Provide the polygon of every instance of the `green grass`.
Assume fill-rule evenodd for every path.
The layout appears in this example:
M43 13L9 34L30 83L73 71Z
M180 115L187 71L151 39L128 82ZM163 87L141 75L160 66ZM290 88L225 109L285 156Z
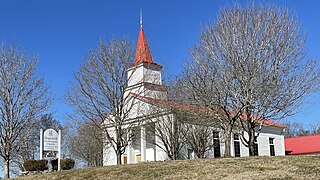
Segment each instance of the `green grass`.
M30 180L39 179L43 180L74 179L110 179L114 180L119 179L197 179L271 179L276 180L299 179L320 179L320 156L288 156L284 157L256 157L232 158L206 159L157 162L151 162L127 165L80 169L44 174L16 178L22 180Z

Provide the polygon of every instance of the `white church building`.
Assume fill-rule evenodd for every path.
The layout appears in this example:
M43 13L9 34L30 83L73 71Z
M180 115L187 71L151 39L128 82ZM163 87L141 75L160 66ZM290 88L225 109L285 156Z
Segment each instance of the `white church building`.
M129 121L132 119L143 119L136 128L136 137L128 146L125 153L122 156L122 164L128 164L149 161L160 161L169 160L169 158L164 150L158 146L161 144L159 137L155 136L154 132L148 132L148 129L145 124L154 122L159 120L159 118L153 116L149 116L145 113L150 113L155 109L159 109L158 116L165 116L171 118L175 118L173 114L168 114L164 105L168 102L166 87L162 85L161 72L163 67L160 65L153 62L143 29L141 25L133 65L127 70L128 82L125 96L132 97L127 99L132 101L134 99L135 103L131 109ZM263 128L258 137L256 143L256 155L263 156L281 156L285 155L284 137L283 134L285 126L267 121L269 125ZM213 134L214 147L206 153L206 158L223 157L224 155L224 145L221 132L217 129ZM241 141L239 135L235 133L232 136L231 155L237 157L249 156L249 150ZM103 163L105 166L110 165L117 165L117 160L116 155L113 149L105 143L103 150ZM186 146L181 151L182 154L181 159L191 159L195 157L194 153Z

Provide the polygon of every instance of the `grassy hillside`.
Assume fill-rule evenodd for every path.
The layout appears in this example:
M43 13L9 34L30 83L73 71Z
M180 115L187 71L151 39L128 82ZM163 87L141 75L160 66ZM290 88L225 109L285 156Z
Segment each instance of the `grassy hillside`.
M16 179L24 180L45 179L43 180L52 179L130 179L320 179L320 156L291 156L287 157L258 157L236 158L225 158L215 159L195 160L173 161L140 163L139 164L104 167L92 168L64 171L57 173L21 177Z

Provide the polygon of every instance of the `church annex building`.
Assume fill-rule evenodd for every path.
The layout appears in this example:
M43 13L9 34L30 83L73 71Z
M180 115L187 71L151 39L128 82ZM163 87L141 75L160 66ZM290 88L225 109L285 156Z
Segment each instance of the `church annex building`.
M133 106L130 110L130 119L134 119L145 118L147 113L149 113L157 109L158 116L162 116L165 118L175 118L173 114L166 113L166 109L162 106L168 102L166 87L162 85L162 81L161 76L162 66L154 62L153 61L142 26L141 24L133 65L127 70L128 81L125 96L130 96L134 98L126 98L130 101L130 100L134 99L135 102ZM137 137L130 143L122 157L122 164L128 164L149 161L160 161L169 160L169 158L163 149L154 144L161 144L159 138L155 135L153 131L149 132L149 127L148 129L143 122L136 125ZM282 124L270 123L270 125L263 128L258 137L256 143L256 155L263 156L284 156L285 154L284 136L283 133L285 128ZM206 153L206 158L223 157L224 149L224 144L221 138L222 136L218 129L216 129L213 135L214 147ZM235 133L232 136L231 155L237 157L249 156L249 150L241 141L239 135ZM103 148L103 165L117 165L117 158L113 149L109 146L106 143ZM182 156L178 159L193 159L195 156L193 152L186 146L181 149ZM152 116L148 122L157 122L161 118Z

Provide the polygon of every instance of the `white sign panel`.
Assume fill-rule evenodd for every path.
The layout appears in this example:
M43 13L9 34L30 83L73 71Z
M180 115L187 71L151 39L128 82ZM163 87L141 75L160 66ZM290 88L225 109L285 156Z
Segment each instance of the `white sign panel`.
M43 140L43 151L59 151L58 142L58 137L59 137L57 132L53 129L46 129L48 130L44 131Z

